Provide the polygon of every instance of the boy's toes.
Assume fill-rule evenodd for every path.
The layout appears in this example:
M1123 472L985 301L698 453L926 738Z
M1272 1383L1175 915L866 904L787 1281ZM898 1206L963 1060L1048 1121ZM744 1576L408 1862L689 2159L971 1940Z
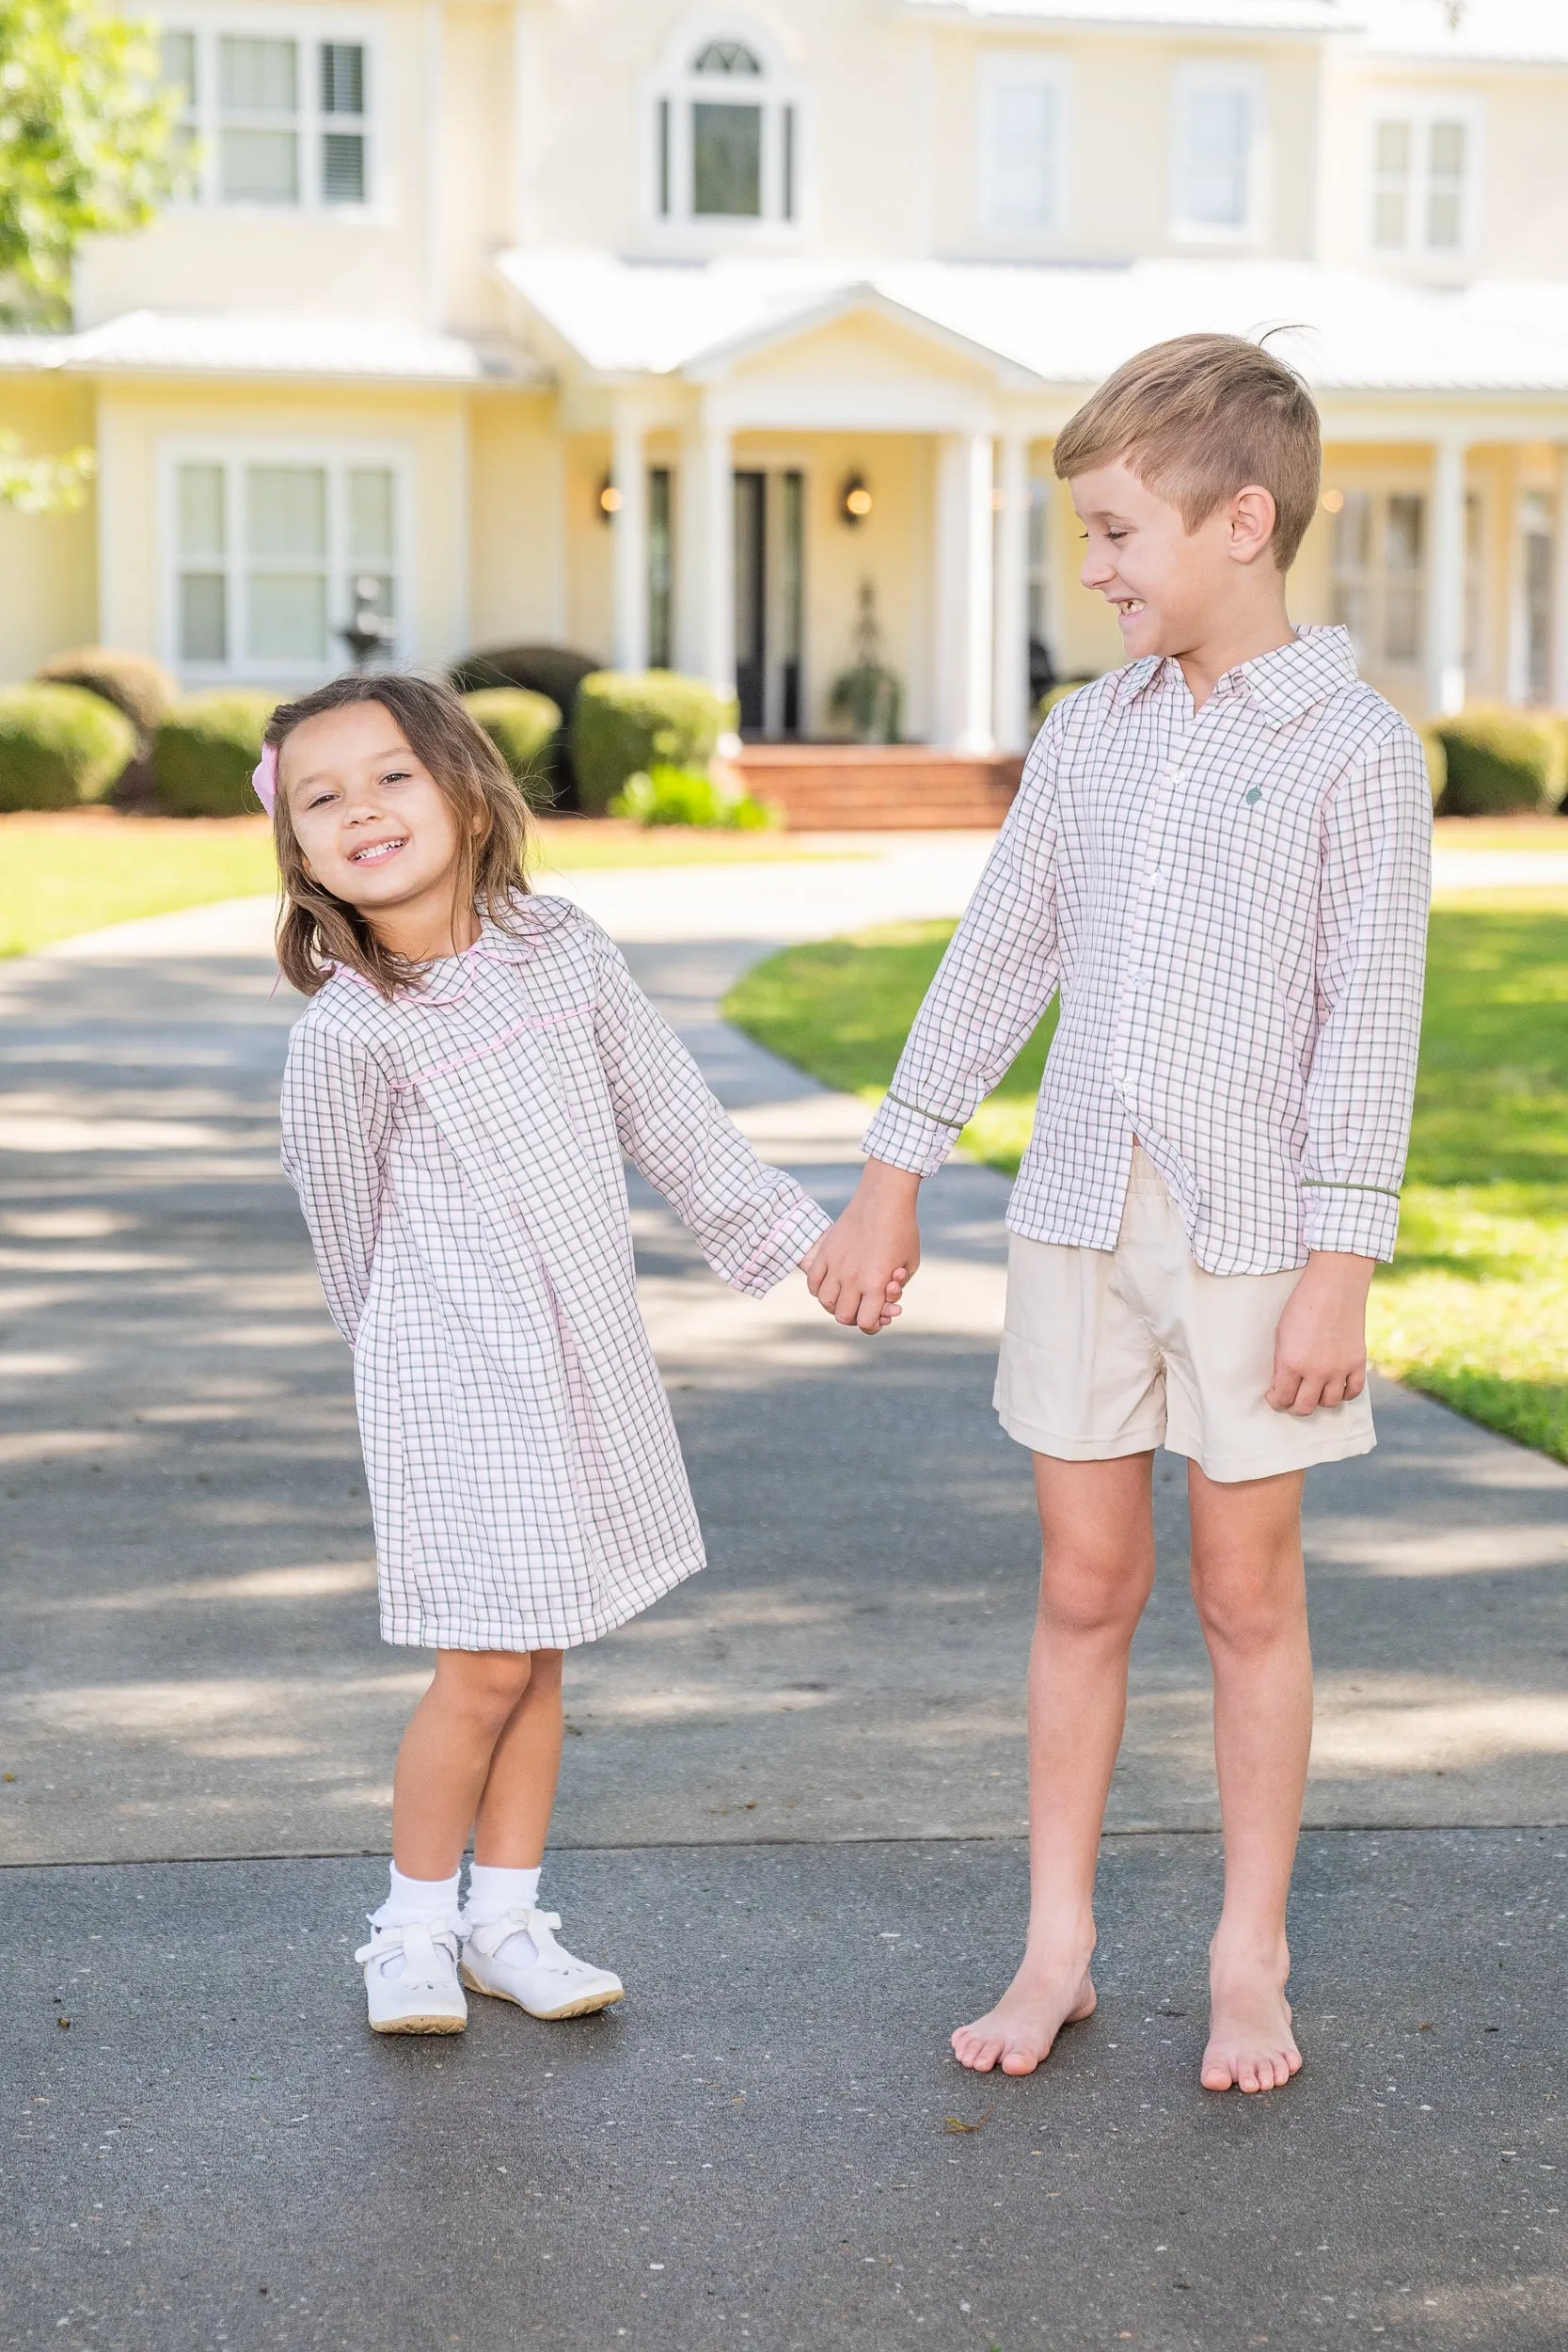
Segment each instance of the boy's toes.
M1029 2045L1014 2042L1005 2045L1001 2061L1002 2071L1008 2075L1024 2075L1036 2071L1039 2062L1039 2052Z
M983 2035L971 2027L958 2029L952 2037L952 2047L960 2063L973 2071L991 2071L1004 2046L999 2037Z

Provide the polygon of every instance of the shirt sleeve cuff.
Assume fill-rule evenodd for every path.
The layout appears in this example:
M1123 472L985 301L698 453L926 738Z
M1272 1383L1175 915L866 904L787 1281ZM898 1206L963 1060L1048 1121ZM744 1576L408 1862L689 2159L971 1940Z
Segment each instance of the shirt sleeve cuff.
M1386 1262L1394 1257L1401 1202L1395 1194L1368 1187L1342 1186L1313 1184L1304 1188L1306 1236L1309 1249L1348 1253Z
M862 1151L869 1157L923 1177L934 1174L943 1164L957 1145L962 1128L938 1120L916 1108L898 1103L890 1095L886 1096L862 1139Z

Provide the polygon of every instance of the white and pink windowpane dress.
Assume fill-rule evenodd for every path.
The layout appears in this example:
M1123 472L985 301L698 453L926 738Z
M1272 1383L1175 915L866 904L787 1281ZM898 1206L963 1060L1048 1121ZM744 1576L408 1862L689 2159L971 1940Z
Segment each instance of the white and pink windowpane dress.
M376 1534L382 1635L392 1644L471 1650L567 1647L601 1637L704 1565L703 1544L671 1416L638 1307L623 1154L668 1199L717 1272L737 1290L760 1295L801 1262L829 1220L790 1177L760 1162L710 1093L689 1054L648 1004L607 934L568 901L521 898L515 933L487 922L471 950L430 965L426 984L387 1002L360 977L340 971L314 997L292 1034L282 1101L283 1163L302 1202L332 1317L354 1349L357 1406Z

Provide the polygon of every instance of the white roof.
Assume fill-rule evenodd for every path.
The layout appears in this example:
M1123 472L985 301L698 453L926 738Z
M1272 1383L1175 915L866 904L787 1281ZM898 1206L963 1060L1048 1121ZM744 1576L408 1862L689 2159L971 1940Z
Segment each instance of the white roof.
M1091 29L1101 25L1313 35L1351 28L1361 17L1359 6L1347 12L1340 0L900 0L904 12L927 18L1011 22L1043 28Z
M1456 8L1448 0L1356 0L1354 14L1365 21L1364 46L1377 54L1405 56L1421 61L1448 58L1464 63L1568 63L1568 7L1563 0L1465 0Z
M502 256L501 272L588 374L712 376L735 357L808 331L815 323L860 306L898 313L949 343L960 342L1018 381L1069 387L1092 385L1138 347L1195 329L1255 335L1266 327L1299 327L1278 346L1321 390L1568 392L1568 281L1480 284L1459 292L1432 291L1370 275L1292 262L1148 261L1119 267L725 259L696 266L629 263L601 251Z
M178 313L139 310L73 333L0 337L0 368L36 368L74 373L138 372L256 376L320 377L463 385L501 377L515 381L531 373L527 360L488 357L465 341L388 322L349 316L245 312Z
M1372 54L1474 63L1568 62L1568 0L899 0L908 16L951 22L1010 23L1037 30L1085 31L1096 27L1350 37Z

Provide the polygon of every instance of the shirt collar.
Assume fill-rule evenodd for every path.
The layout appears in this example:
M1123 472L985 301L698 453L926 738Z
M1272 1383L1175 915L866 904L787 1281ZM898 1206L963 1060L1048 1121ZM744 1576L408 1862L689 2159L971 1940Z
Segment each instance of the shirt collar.
M1222 701L1244 697L1252 701L1266 723L1282 727L1358 677L1348 632L1340 626L1305 625L1297 628L1293 641L1229 670L1215 684L1214 698ZM1163 686L1181 680L1178 663L1172 657L1147 657L1128 666L1117 699L1129 703L1158 682Z

